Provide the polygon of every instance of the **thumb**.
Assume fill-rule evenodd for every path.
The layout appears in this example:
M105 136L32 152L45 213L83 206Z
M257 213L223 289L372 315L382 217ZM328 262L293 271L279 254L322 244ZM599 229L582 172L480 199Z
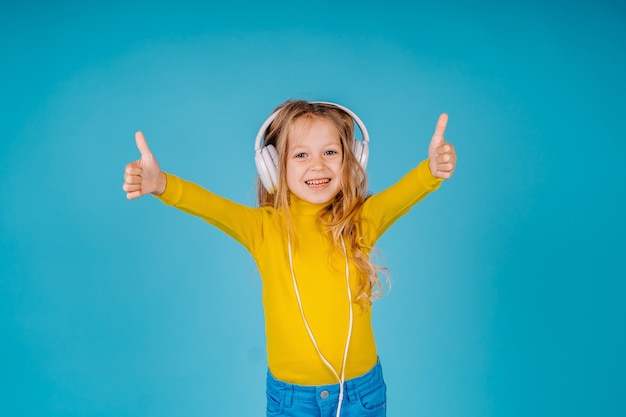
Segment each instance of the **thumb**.
M147 142L142 132L140 131L135 132L135 137L136 145L141 154L142 159L147 158L153 158L153 155L151 151L148 146Z
M435 131L431 140L431 148L435 149L444 143L444 135L446 128L448 120L448 116L446 113L442 113L439 117L438 121L436 125Z

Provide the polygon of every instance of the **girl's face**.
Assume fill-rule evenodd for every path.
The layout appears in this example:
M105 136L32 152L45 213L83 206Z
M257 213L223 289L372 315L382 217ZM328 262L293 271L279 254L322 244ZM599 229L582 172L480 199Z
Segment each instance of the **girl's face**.
M286 171L287 184L290 192L303 200L315 204L327 203L333 199L340 190L341 186L343 158L341 144L338 132L334 126L322 119L314 118L296 120L288 140Z

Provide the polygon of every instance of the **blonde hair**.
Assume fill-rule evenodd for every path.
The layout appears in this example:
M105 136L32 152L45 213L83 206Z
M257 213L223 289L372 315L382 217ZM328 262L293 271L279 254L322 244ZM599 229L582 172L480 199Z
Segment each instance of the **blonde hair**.
M361 239L361 208L367 197L367 177L364 169L357 160L353 152L355 139L354 134L354 122L351 116L344 111L330 104L322 103L312 103L302 100L287 101L276 108L280 111L265 133L264 146L273 145L276 149L279 156L278 171L278 186L275 194L270 194L263 186L259 179L257 186L257 198L259 206L272 206L284 214L288 232L293 232L293 224L290 208L290 197L286 175L286 160L283 156L287 154L290 136L297 121L306 121L321 120L327 122L337 130L342 148L343 168L340 190L332 201L322 211L318 220L330 237L336 249L343 253L342 238L346 245L349 260L355 264L359 275L359 285L356 298L358 304L365 308L370 307L373 299L382 296L382 286L377 273L387 269L377 267L370 259L371 247L364 245Z

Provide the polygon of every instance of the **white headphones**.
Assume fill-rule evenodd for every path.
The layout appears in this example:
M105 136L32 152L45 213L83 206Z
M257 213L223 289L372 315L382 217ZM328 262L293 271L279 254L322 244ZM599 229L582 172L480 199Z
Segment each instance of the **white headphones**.
M279 159L277 151L273 145L261 146L262 141L269 126L282 109L280 109L270 115L260 128L255 141L255 162L259 177L265 189L272 195L276 192L278 185L278 173ZM354 155L364 170L367 165L369 153L368 147L369 137L366 127L358 116L349 109L336 103L316 101L310 104L325 104L333 106L347 113L354 121L361 132L362 138L360 141L355 138L353 150Z

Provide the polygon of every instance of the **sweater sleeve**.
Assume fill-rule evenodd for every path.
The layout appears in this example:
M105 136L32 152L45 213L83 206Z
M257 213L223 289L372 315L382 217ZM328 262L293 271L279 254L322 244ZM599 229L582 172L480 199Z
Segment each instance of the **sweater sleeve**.
M424 198L431 192L439 188L443 180L433 176L430 171L428 159L420 163L417 167L410 171L395 184L383 191L368 198L363 207L362 218L363 233L368 244L373 245L384 232L398 219L405 214L416 204Z
M218 228L242 244L250 252L254 254L254 248L262 227L262 215L260 210L236 203L230 200L215 194L194 183L179 178L171 174L166 173L167 184L164 193L156 197L165 204L179 209L184 212L201 218L210 224Z

